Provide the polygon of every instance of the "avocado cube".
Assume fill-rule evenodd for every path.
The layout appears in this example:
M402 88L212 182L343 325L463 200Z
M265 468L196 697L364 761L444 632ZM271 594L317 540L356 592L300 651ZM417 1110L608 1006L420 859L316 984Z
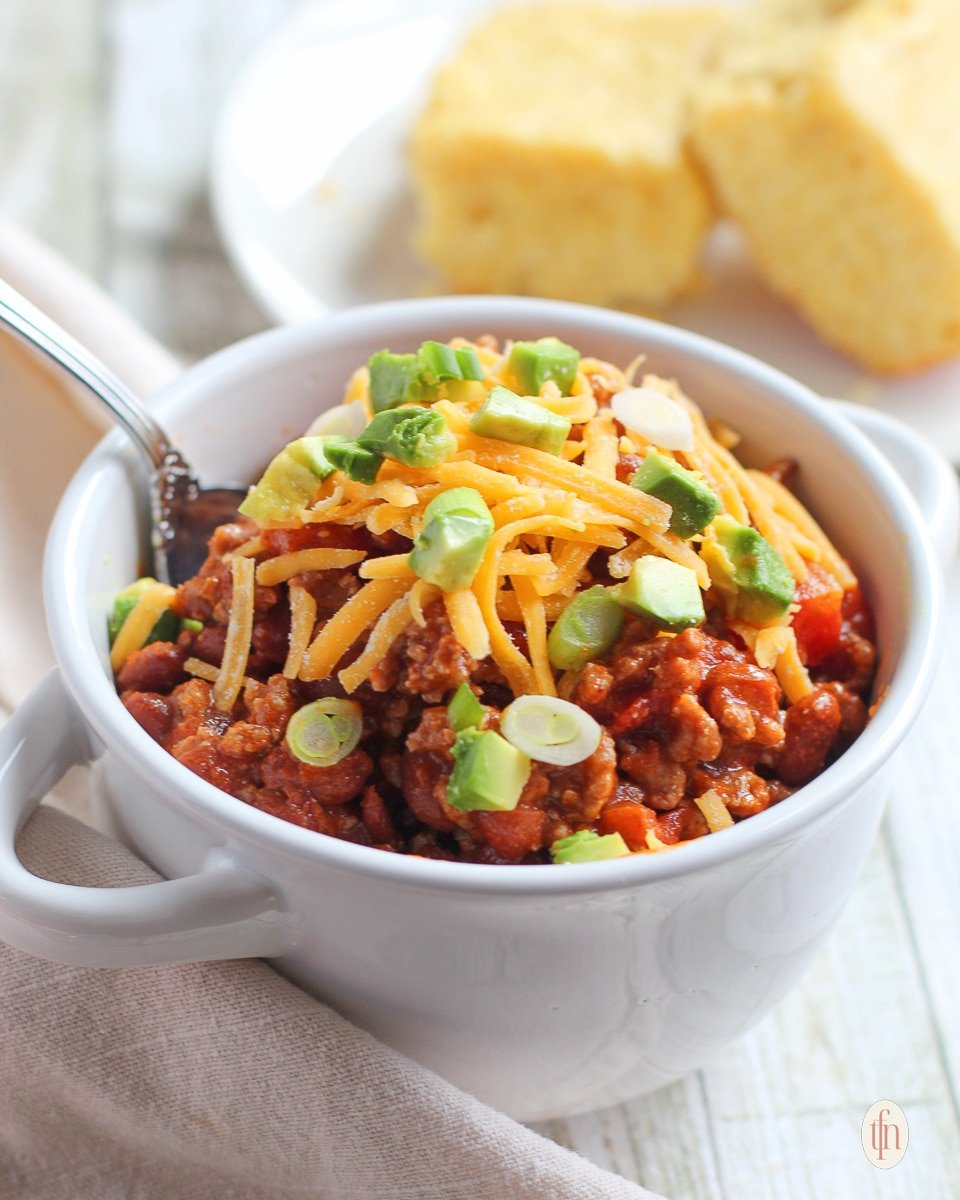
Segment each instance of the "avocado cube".
M495 386L470 422L470 429L479 435L536 448L555 455L560 454L571 428L570 420L553 413L535 401L522 397L501 386Z
M421 400L424 389L422 376L423 364L418 353L399 354L383 349L372 355L368 361L370 403L375 413L391 409L399 405Z
M795 580L779 552L756 530L724 516L716 518L712 527L716 537L715 549L705 555L712 578L719 589L733 596L733 614L750 624L763 625L776 621L787 613L795 597Z
M295 518L316 497L319 484L336 469L327 456L328 447L345 439L331 436L307 436L290 443L271 461L263 475L241 504L238 511L262 525L283 524Z
M471 728L458 732L452 751L455 763L447 788L447 802L459 811L510 811L515 809L530 773L531 760L498 733L489 730L483 731Z
M706 618L701 591L694 571L670 560L653 555L646 555L634 563L628 581L611 590L620 604L635 615L644 617L663 630L678 631L702 624Z
M524 395L538 395L543 384L549 380L554 381L563 394L568 394L575 378L580 359L580 352L555 337L546 337L533 341L520 341L513 344L507 361L507 374Z
M479 727L485 718L486 710L473 691L468 683L464 680L458 687L447 707L448 722L453 730L460 732L471 727Z
M556 841L551 845L550 852L554 863L580 863L607 860L627 856L631 853L619 831L605 836L590 830L580 830L569 836Z
M718 496L693 472L652 448L631 480L632 486L670 505L671 513L669 530L682 539L688 539L703 530L718 513L722 507Z
M428 521L421 530L407 559L409 565L419 577L447 591L461 590L470 586L479 567L492 533L492 523L472 515L457 513L448 513Z

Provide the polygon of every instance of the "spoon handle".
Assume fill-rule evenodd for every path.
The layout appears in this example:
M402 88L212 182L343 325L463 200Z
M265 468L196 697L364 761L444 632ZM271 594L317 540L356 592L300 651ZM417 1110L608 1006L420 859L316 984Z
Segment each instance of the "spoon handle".
M42 352L61 366L103 403L134 440L157 470L171 466L179 457L164 433L138 398L99 360L7 283L0 279L0 322L27 343Z

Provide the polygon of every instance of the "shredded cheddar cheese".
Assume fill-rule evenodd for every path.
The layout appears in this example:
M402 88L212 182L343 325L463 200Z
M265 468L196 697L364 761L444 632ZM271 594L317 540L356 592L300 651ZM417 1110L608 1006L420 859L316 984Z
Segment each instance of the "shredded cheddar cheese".
M316 621L317 605L311 593L303 585L291 584L289 588L289 601L291 616L291 623L288 652L282 672L285 677L291 679L297 678L303 659L312 637Z
M597 359L582 358L567 394L549 379L531 399L574 425L559 454L472 432L471 421L491 386L514 384L507 366L508 352L454 338L453 348L472 347L486 378L442 387L432 405L455 438L455 448L442 463L412 467L387 457L369 485L338 472L326 479L294 525L320 522L365 530L376 539L400 536L413 543L423 529L427 507L442 491L468 487L483 497L494 527L470 586L447 591L416 575L408 550L394 553L321 547L270 555L260 534L225 555L234 577L224 661L214 679L208 666L197 669L214 682L218 706L228 711L242 686L252 633L254 584L289 587L290 643L282 673L289 679L325 680L358 642L363 649L337 676L349 693L364 684L408 625L426 627L428 606L441 601L455 639L477 661L491 657L516 696L531 692L557 695L557 675L548 658L548 630L581 589L626 579L639 558L661 556L693 572L701 590L716 596L708 567L711 529L684 540L670 532L670 505L623 481L622 455L643 456L648 448L643 436L623 432L605 398L633 384L642 356L625 371ZM796 581L804 580L809 562L824 565L847 589L856 583L852 572L812 517L782 485L764 473L744 468L730 452L737 436L714 421L716 431L675 382L647 374L641 384L671 397L689 413L695 437L691 450L660 452L698 475L719 499L721 513L757 530L779 553ZM764 629L734 624L761 666L774 671L790 703L813 689L787 615ZM110 657L116 666L143 643L173 593L159 585L145 592L120 631ZM317 626L317 602L300 580L304 572L351 569L362 585L333 615ZM350 378L344 402L359 401L372 417L369 372L363 367ZM705 794L697 801L712 828L720 818ZM522 639L507 630L507 625L523 628Z
M233 707L243 685L253 630L255 587L255 564L251 558L241 557L232 560L232 599L221 666L214 687L214 705L222 712L229 712Z
M694 798L695 803L705 818L711 833L732 826L734 822L727 808L718 792L712 788L701 795Z
M154 583L146 588L135 605L128 614L115 639L110 654L110 661L113 671L118 671L129 655L143 646L157 621L169 607L176 590L163 583Z
M377 619L391 603L409 590L409 579L372 579L357 592L325 623L308 648L300 672L300 679L311 680L326 678L343 655Z
M349 567L363 560L366 552L342 549L322 548L313 548L283 554L267 560L259 565L256 570L256 582L263 586L275 585L305 572Z

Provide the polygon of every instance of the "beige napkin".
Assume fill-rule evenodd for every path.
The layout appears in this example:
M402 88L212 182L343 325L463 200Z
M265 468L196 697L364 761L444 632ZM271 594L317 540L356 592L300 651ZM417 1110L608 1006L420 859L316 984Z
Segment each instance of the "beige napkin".
M89 970L45 963L0 945L0 1200L280 1200L321 1197L327 1200L649 1200L652 1193L600 1169L485 1106L369 1037L257 961L121 970ZM44 532L70 472L99 434L94 412L20 346L0 335L0 539L6 568L0 577L0 703L10 711L51 661L41 616L40 565ZM76 273L0 223L0 273L108 359L130 384L146 392L174 370L172 361ZM123 848L63 814L43 806L21 834L20 853L31 870L50 879L96 886L137 885L155 876Z

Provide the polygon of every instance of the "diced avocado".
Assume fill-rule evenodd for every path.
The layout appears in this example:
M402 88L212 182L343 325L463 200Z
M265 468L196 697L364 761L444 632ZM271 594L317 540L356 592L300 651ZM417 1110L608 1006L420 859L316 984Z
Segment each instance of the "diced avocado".
M363 448L413 467L430 467L444 461L457 451L457 441L442 414L425 407L405 406L378 412L357 438L357 445Z
M456 487L447 489L437 494L425 507L424 518L425 523L444 515L453 514L480 518L489 523L491 531L493 527L492 517L489 509L480 492L471 487Z
M396 354L384 348L372 355L368 361L370 402L375 414L403 404L420 400L423 392L422 363L418 354Z
M446 512L426 520L407 559L409 565L419 577L447 591L458 591L471 585L493 531L493 518L458 512Z
M548 640L548 653L551 664L559 670L579 670L588 662L600 658L610 650L621 634L625 620L624 610L607 587L596 585L577 595L565 608L551 630Z
M706 618L701 591L694 571L670 560L653 555L646 555L634 563L629 577L625 583L611 590L618 602L629 611L651 621L660 628L674 631L700 625Z
M447 708L448 720L450 725L455 731L460 732L471 727L478 727L484 719L486 711L466 681L460 684Z
M520 341L513 344L507 362L507 372L520 391L525 395L538 395L544 382L551 380L555 382L563 394L568 394L575 378L580 356L577 350L554 337L545 337L534 341Z
M494 731L482 731L470 728L458 733L452 751L455 764L447 786L447 800L451 806L461 811L509 811L515 809L530 773L531 763L529 758Z
M763 625L775 621L787 613L795 597L795 580L779 552L757 530L739 523L727 516L716 517L711 527L716 539L713 544L705 543L703 554L715 586L730 598L734 615L750 624Z
M344 439L331 436L306 436L290 443L274 457L261 478L240 505L238 511L262 525L290 522L315 499L320 483L334 472L335 468L327 453L330 448Z
M144 593L150 587L158 582L153 577L142 577L122 590L115 596L113 609L108 620L108 635L110 645L112 645L125 621ZM174 613L168 608L159 616L144 644L160 641L175 641L181 628L181 623Z
M384 456L355 442L341 441L327 446L327 454L330 461L337 469L342 470L352 481L370 484L375 481Z
M573 834L556 841L551 845L550 852L554 863L580 863L598 861L628 856L630 852L620 832L602 835L590 830L580 830Z
M719 498L698 475L652 448L631 480L632 486L663 501L671 506L669 529L680 538L687 539L702 531L718 513L721 507Z
M450 488L434 497L424 510L424 523L407 561L413 570L422 578L446 591L455 591L469 586L472 582L494 529L494 523L488 507L479 492L472 488Z
M571 421L553 413L537 402L520 396L501 386L494 386L481 407L470 421L470 429L479 435L533 447L558 456L571 429Z

